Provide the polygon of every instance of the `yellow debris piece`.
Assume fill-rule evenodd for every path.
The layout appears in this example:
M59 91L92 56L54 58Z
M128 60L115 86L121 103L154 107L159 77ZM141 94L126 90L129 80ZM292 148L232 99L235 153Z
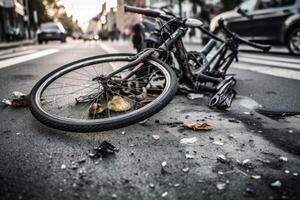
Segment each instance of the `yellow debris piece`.
M131 109L131 106L129 102L128 102L123 98L119 96L114 96L108 103L108 109L115 112L122 112L127 111Z
M90 105L89 110L89 114L92 115L100 114L106 109L99 103L94 103Z
M208 123L204 123L197 122L189 124L188 123L187 127L194 130L195 131L199 131L197 130L202 131L208 131L213 129L213 128L212 124Z

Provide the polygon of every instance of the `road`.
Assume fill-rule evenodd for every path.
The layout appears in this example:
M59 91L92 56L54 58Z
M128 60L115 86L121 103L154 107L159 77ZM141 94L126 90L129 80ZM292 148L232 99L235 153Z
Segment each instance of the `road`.
M163 110L142 124L136 124L122 129L98 133L75 133L59 131L46 127L33 118L28 108L18 108L0 107L0 199L206 199L300 199L300 133L300 116L293 116L278 118L269 118L256 112L257 108L283 112L300 111L300 59L280 51L267 54L263 54L246 49L241 53L240 62L235 64L229 73L236 73L238 82L236 89L239 94L230 111L223 112L216 110L212 110L207 107L208 98L189 100L184 96L178 96ZM125 52L134 52L128 42L94 42L70 41L66 44L52 43L45 45L37 45L7 50L0 52L0 99L7 98L16 90L29 93L34 84L44 75L62 65L80 58L106 53ZM105 139L119 148L119 152L102 159L91 159L88 154ZM200 120L212 123L214 127L212 131L204 132L197 132L187 129L182 125ZM191 145L181 144L180 139L196 137L197 141ZM188 45L188 49L198 49L197 45ZM153 135L160 135L159 139L154 139Z

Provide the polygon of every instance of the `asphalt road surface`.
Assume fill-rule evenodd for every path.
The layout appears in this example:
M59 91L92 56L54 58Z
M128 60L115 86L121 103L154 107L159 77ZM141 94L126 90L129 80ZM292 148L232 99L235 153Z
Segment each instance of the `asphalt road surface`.
M236 87L239 94L230 111L223 112L206 107L209 98L205 97L191 101L183 95L177 97L163 110L142 124L137 124L121 129L98 133L75 133L59 131L46 127L33 118L28 108L13 108L0 106L0 199L206 199L300 199L300 131L300 119L298 115L278 118L269 118L256 112L256 108L285 112L300 112L300 61L298 57L288 55L283 51L264 54L246 49L242 52L240 62L234 65L230 72L237 74L238 83ZM70 41L66 44L52 43L7 50L0 52L0 99L9 98L13 91L29 92L35 83L46 74L64 64L84 57L107 53L124 52L134 52L128 42L94 42ZM119 152L102 158L91 158L89 155L104 139L119 148ZM185 124L198 121L210 122L213 126L213 131L198 132L185 128ZM185 138L193 138L194 142L188 145L181 142ZM188 45L188 49L198 49L197 45Z

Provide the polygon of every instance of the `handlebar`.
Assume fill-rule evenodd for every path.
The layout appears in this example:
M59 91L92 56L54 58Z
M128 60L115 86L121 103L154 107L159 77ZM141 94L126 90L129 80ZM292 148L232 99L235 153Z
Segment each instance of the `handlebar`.
M125 5L124 8L125 12L137 13L151 17L158 18L160 18L166 21L170 21L170 20L174 19L174 16L171 16L164 13L160 11L147 8L143 8ZM238 35L237 34L230 31L224 24L224 20L220 19L218 22L220 27L225 31L225 34L231 37L237 41L238 43L242 43L252 47L255 48L260 49L265 52L268 52L271 48L271 46L267 45L258 44L258 43L251 42L242 38ZM214 39L221 42L225 42L201 26L199 26L200 30ZM178 19L173 21L176 23L180 25L185 26L185 22L186 20Z
M222 19L221 18L218 22L220 27L225 31L225 35L226 34L238 41L240 43L241 43L245 44L254 48L260 49L265 52L269 52L271 48L272 47L268 45L264 45L256 43L246 40L242 38L237 34L233 32L230 31L224 24L224 20Z
M172 18L166 15L159 11L146 8L142 8L138 7L130 6L125 5L124 7L124 11L127 12L135 13L145 15L150 17L154 17L154 18L158 17L164 20L171 20Z

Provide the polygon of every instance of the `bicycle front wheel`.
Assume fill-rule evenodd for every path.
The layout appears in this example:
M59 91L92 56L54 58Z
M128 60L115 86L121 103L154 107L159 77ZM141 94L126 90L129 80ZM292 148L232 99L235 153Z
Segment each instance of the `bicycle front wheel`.
M33 88L30 95L31 104L30 109L35 118L46 125L61 130L77 132L95 132L109 130L124 127L146 119L159 111L163 108L172 100L176 93L177 89L177 77L171 68L164 63L154 58L150 58L135 65L131 64L133 54L108 54L82 59L63 66L50 73L41 79ZM129 66L122 70L118 70L124 65ZM117 69L118 73L114 73Z

